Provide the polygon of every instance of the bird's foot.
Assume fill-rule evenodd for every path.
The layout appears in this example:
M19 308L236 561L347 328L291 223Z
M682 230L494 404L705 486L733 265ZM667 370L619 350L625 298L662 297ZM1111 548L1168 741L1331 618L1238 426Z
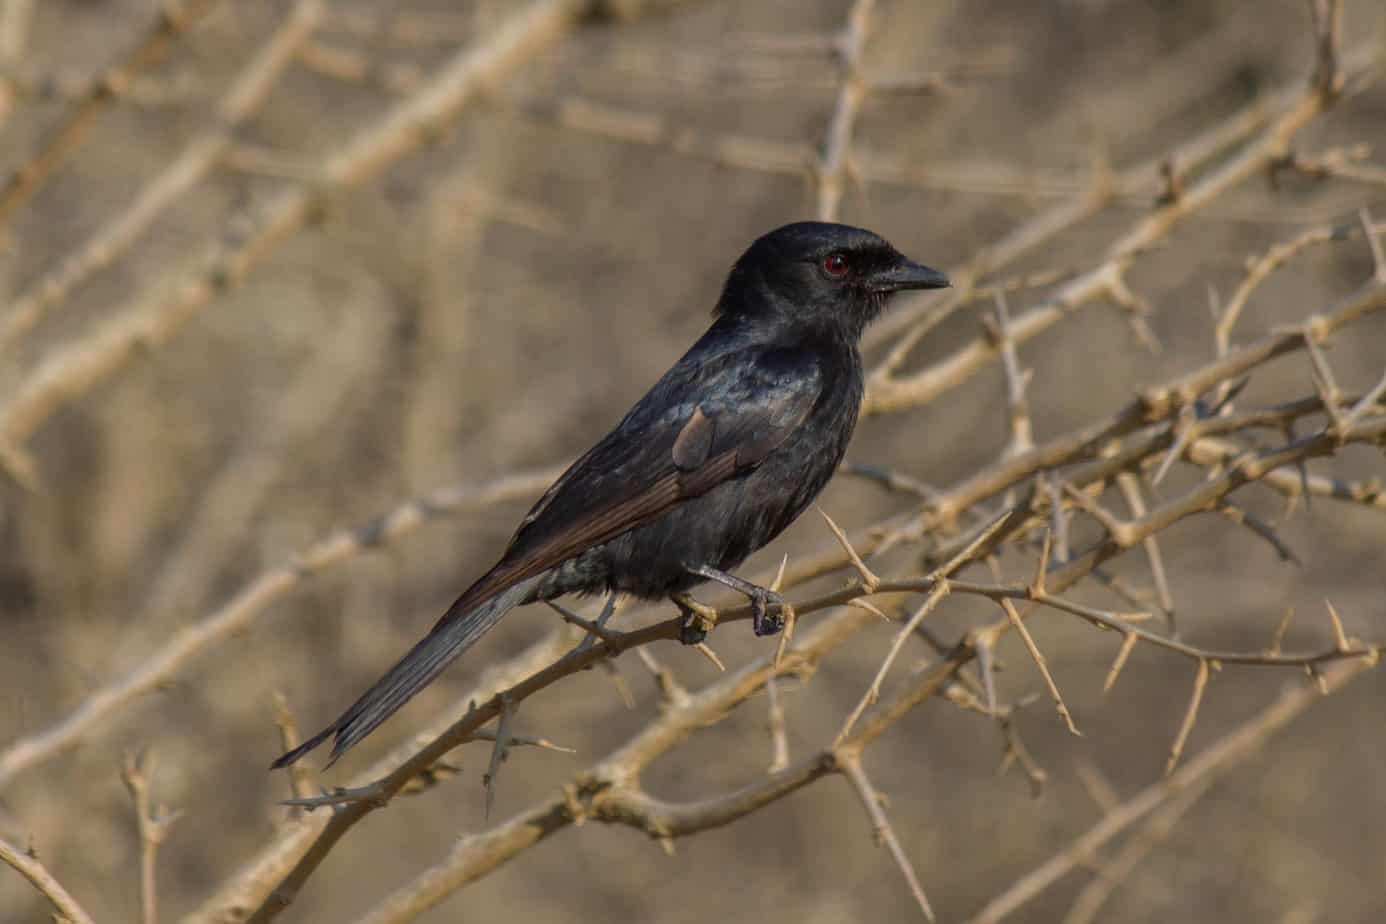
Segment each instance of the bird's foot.
M696 645L704 641L709 631L717 624L717 610L700 603L687 594L680 593L669 596L684 616L678 639L685 645Z
M752 605L753 629L757 636L773 635L781 631L790 608L783 596L776 591L756 584L708 565L686 566L690 572L728 587L746 596ZM775 612L770 613L773 605Z
M782 595L775 591L757 586L755 592L749 594L753 616L753 630L756 636L760 637L778 634L784 627L787 604ZM774 612L771 612L770 606L774 606Z

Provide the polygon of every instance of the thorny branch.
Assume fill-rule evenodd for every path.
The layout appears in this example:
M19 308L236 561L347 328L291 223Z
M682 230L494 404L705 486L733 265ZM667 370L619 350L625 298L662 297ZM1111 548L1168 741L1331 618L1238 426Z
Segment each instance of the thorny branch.
M1140 646L1163 648L1192 662L1193 678L1183 720L1172 732L1167 777L1125 803L1115 799L1095 828L983 908L974 921L997 921L1016 910L1144 817L1167 827L1221 774L1314 702L1377 663L1382 642L1353 639L1329 604L1330 646L1282 651L1289 611L1265 651L1222 651L1146 625L1147 614L1084 605L1065 593L1089 577L1171 615L1175 606L1156 536L1177 522L1211 512L1244 526L1288 556L1275 530L1228 499L1256 482L1294 501L1312 495L1383 510L1386 496L1378 480L1353 482L1307 472L1306 463L1349 447L1386 445L1386 376L1359 392L1341 387L1323 348L1332 337L1386 310L1386 268L1376 224L1364 206L1356 221L1316 224L1252 259L1228 302L1215 306L1215 359L1140 395L1106 419L1036 443L1020 348L1085 305L1106 299L1124 309L1142 340L1152 308L1127 277L1139 259L1246 179L1287 170L1326 180L1384 182L1356 148L1301 155L1290 147L1301 130L1370 79L1374 56L1340 49L1341 4L1312 0L1316 65L1308 85L1265 99L1147 163L1114 172L1099 158L1089 179L918 168L854 149L861 109L869 94L891 83L866 73L863 56L877 4L854 0L841 31L800 42L833 55L837 64L830 118L817 146L700 133L663 116L630 112L568 96L544 103L502 103L580 130L666 148L729 166L813 178L818 216L836 218L848 180L1062 197L951 273L959 288L939 301L902 310L874 330L871 346L887 348L873 371L866 413L888 414L921 408L999 359L1005 377L1010 437L1001 458L948 489L931 488L906 473L849 465L844 469L919 502L918 507L849 533L826 517L834 541L780 570L776 589L849 568L855 581L795 602L781 645L695 691L686 689L648 648L676 637L678 622L635 611L636 628L616 633L572 613L565 619L589 633L575 651L573 631L561 626L495 671L456 709L341 790L316 797L307 772L291 776L298 813L189 920L271 919L287 906L354 823L399 795L431 788L458 771L443 758L468 741L493 741L485 782L488 814L499 769L511 746L558 747L512 729L519 704L565 678L634 649L657 678L661 713L605 758L573 776L560 793L486 830L471 834L367 915L370 922L406 921L555 833L588 820L635 827L669 850L678 838L736 821L827 775L848 780L925 916L933 916L923 887L862 764L865 750L918 704L938 694L1004 722L1012 707L998 704L993 677L998 647L1014 631L1071 731L1078 728L1028 621L1045 608L1119 636L1106 685L1110 689ZM232 128L252 117L278 76L293 62L343 80L376 80L407 97L322 166L289 163L287 188L216 244L163 295L139 294L102 329L49 355L0 410L0 455L14 477L35 486L38 469L23 443L56 410L120 371L140 349L162 345L204 307L241 281L273 247L317 217L335 195L428 142L490 82L597 10L618 19L644 10L644 2L532 2L479 37L474 23L450 18L365 17L300 0L273 39L245 69L221 104L217 126L185 149L125 212L18 299L0 329L0 344L17 340L93 272L117 259L172 201L228 160L265 165L276 157L234 142ZM213 612L157 649L138 669L92 692L70 715L0 751L0 785L110 728L133 704L248 625L307 578L447 515L537 494L557 472L551 469L437 494L310 546L296 563L267 571ZM640 778L647 765L763 690L768 692L772 759L768 772L729 791L678 804L649 793ZM834 740L791 760L777 678L803 675L873 623L909 611L868 688ZM1232 334L1261 284L1315 246L1362 238L1373 256L1374 278L1321 314L1237 347ZM86 125L210 3L177 4L129 58L89 85L65 121L0 193L0 224L29 198L79 142ZM1215 674L1230 664L1304 670L1316 683L1290 688L1264 713L1180 764ZM999 276L1023 257L1115 203L1152 202L1091 265ZM930 666L888 687L890 668L930 615L957 596L989 600L1002 611L996 621L971 629ZM453 37L473 41L431 80L418 67L380 66L364 53L335 48L311 35L325 16L328 30L415 46ZM1316 394L1295 401L1253 409L1234 405L1248 373L1303 349ZM124 774L138 811L144 920L155 920L154 858L171 819L148 804L148 764L131 759ZM909 369L921 338L953 312L986 299L997 311L976 339L931 365ZM1147 839L1135 838L1072 908L1073 920L1088 920L1160 835L1157 824ZM88 919L38 862L0 841L0 858L23 873L68 919ZM1144 549L1156 593L1125 591L1102 567L1132 549ZM1006 581L998 552L1031 553L1039 554L1029 582ZM1194 470L1199 483L1168 499L1153 490L1177 465ZM1006 296L1055 285L1053 295L1012 316ZM918 553L918 571L885 566L883 553L905 546ZM1088 521L1099 537L1072 549L1069 521ZM749 619L750 606L716 608L717 624ZM282 702L276 720L287 747L298 735ZM957 576L983 561L995 569L988 583ZM1125 520L1106 506L1113 487L1127 503ZM981 683L959 671L976 659ZM1008 759L1024 752L1008 737Z
M20 444L60 407L122 370L144 350L166 343L207 306L233 288L281 241L300 231L329 205L332 196L372 178L388 165L438 138L442 129L478 96L484 83L513 68L575 26L588 5L580 0L533 0L511 15L486 39L463 49L425 86L358 135L324 163L317 179L289 186L254 211L246 228L241 220L184 271L180 280L152 297L141 293L129 307L113 311L113 320L94 333L46 358L0 409L0 461L21 484L37 484L37 469Z
M989 901L978 913L968 919L969 924L998 924L1072 871L1086 865L1102 846L1169 801L1192 787L1206 784L1255 754L1263 742L1321 700L1323 692L1335 692L1372 668L1371 662L1360 659L1335 665L1326 672L1323 689L1302 685L1288 687L1276 701L1165 778L1152 784L1134 797L1113 807L1090 829L1071 844Z

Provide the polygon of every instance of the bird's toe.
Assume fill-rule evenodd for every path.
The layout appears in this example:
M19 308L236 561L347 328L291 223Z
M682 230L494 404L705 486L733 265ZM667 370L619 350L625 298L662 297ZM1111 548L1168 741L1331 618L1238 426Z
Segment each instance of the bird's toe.
M753 629L756 636L765 636L777 634L784 628L784 615L783 599L779 594L768 591L753 598ZM775 608L773 613L769 610L772 604Z
M685 645L696 645L702 643L706 638L708 633L701 618L695 613L685 615L679 631L679 641Z

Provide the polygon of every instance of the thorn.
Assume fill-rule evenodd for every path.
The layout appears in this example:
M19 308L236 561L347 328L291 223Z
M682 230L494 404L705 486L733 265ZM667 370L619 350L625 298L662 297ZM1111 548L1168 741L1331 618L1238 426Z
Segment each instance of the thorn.
M1043 678L1059 714L1064 720L1070 733L1076 736L1082 737L1049 669L1045 658L1024 623L1012 601L1008 599L1001 599L1001 605L1012 626L1020 636Z
M628 683L620 672L615 662L609 659L603 659L600 663L612 681L626 709L635 709L636 701Z
M881 609L866 599L859 598L848 601L847 605L861 609L877 616L883 621L888 623L893 621L892 618Z
M782 604L781 613L783 624L775 653L773 667L776 674L780 671L782 660L784 655L792 641L797 621L797 613L793 606L786 601Z
M1363 228L1365 237L1368 243L1373 261L1374 269L1373 279L1378 284L1386 284L1386 254L1376 233L1368 208L1364 204L1359 211L1359 215Z
M1272 656L1278 656L1281 652L1281 645L1295 613L1295 609L1287 606L1274 632L1271 643L1267 653Z
M1386 393L1386 373L1372 389L1357 402L1347 413L1345 421L1346 426L1351 427L1364 415L1381 400L1382 396Z
M1175 462L1182 458L1196 431L1193 421L1192 407L1181 408L1179 420L1173 426L1176 437L1175 441L1168 451L1151 479L1152 486L1158 486L1170 470Z
M1330 601L1324 600L1334 630L1336 651L1345 653L1353 650L1346 635L1339 615Z
M767 772L776 773L789 767L789 755L784 710L780 696L777 677L772 675L767 681L765 686L768 700L768 711L767 722L772 744L772 757Z
M310 811L321 806L336 806L362 802L366 802L378 807L385 805L386 801L382 787L378 781L361 787L351 788L337 787L330 791L322 788L320 796L301 798L294 798L280 801L281 805L302 807Z
M663 666L648 649L647 646L638 646L635 650L637 655L653 677L660 692L662 705L666 707L677 707L685 705L689 700L689 694L669 669Z
M1229 502L1223 500L1218 502L1215 509L1234 523L1248 529L1263 539L1274 548L1281 560L1297 565L1302 564L1291 548L1276 533L1273 527Z
M1085 492L1065 482L1062 489L1087 513L1099 522L1106 531L1113 542L1123 549L1129 548L1134 544L1129 525L1119 520Z
M889 670L907 638L914 634L920 622L941 603L951 591L951 586L945 578L940 577L921 605L902 628L897 632L887 655L865 694L850 714L835 739L833 747L837 748L843 743L864 711L878 701L881 686ZM987 533L993 531L995 527L989 527ZM956 566L951 562L949 567Z
M1056 553L1059 561L1064 562L1068 560L1067 517L1063 505L1059 479L1057 475L1047 478L1041 476L1043 485L1050 501L1052 513L1052 521L1049 528L1053 541L1053 553Z
M604 642L615 643L620 641L625 633L605 628L603 616L596 621L585 619L566 607L554 601L544 601L552 609L560 615L565 622L579 627L587 633L587 637L579 646L577 650L582 650L589 645L593 639L599 639ZM610 614L605 606L602 613L608 619ZM614 603L614 595L609 600Z
M787 552L782 558L775 577L771 583L769 589L778 593L783 588L783 581L785 576L789 557Z
M1209 661L1205 658L1199 658L1197 672L1189 705L1171 750L1170 756L1165 769L1166 776L1173 772L1184 749L1185 745L1195 723L1209 677Z
M724 664L714 651L705 642L701 642L692 647L704 656L716 667L719 672L725 672L726 669Z
M1139 638L1136 632L1127 632L1104 682L1103 693L1108 693L1113 687L1127 661Z
M510 741L510 727L515 711L515 705L510 697L503 693L500 699L501 709L495 732L494 745L487 771L483 778L483 784L486 790L485 805L485 818L489 818L494 799L495 784L500 765L505 759Z
M991 633L986 633L978 636L974 645L977 656L979 670L983 684L986 710L989 716L995 718L997 714L997 701L994 678L995 669L994 658L994 643Z
M1040 556L1036 566L1035 574L1031 588L1034 595L1041 596L1045 594L1045 579L1049 566L1052 548L1053 529L1051 527L1046 529L1043 537Z
M868 593L874 593L881 583L881 579L866 565L852 545L846 534L834 521L826 511L819 507L818 511L848 556L851 563L858 574L862 584Z
M559 745L545 738L538 738L510 734L507 747L520 746L530 746L545 750L568 754L578 753L576 748ZM479 729L470 735L469 740L482 740L496 742L498 733L493 729Z
M1331 369L1317 341L1317 318L1312 318L1304 324L1302 336L1312 363L1311 379L1328 415L1332 421L1331 431L1340 439L1344 438L1350 428L1349 423L1344 419L1340 405L1341 392L1337 385Z

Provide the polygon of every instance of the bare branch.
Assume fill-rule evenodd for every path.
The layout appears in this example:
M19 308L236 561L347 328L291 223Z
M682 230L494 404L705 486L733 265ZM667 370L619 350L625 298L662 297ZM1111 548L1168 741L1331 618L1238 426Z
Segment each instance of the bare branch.
M169 48L190 27L218 5L219 0L166 0L146 32L122 59L90 84L88 92L72 106L66 117L47 137L36 152L21 166L12 172L0 188L0 226L4 225L18 208L24 205L51 175L82 142L87 131L95 120L114 100L118 99L138 75L161 60Z
M160 215L211 171L228 148L236 128L258 111L303 42L307 39L324 11L324 0L297 0L289 16L259 54L248 64L216 108L214 128L188 145L135 199L128 208L91 237L52 272L28 287L13 303L0 328L0 352L9 347L94 273L116 261L153 225Z
M143 924L158 924L156 874L156 862L159 848L167 838L173 824L181 816L181 812L170 813L162 806L155 810L150 794L150 780L156 764L151 751L136 755L127 753L122 772L122 779L131 796L135 811L140 847L140 890Z
M870 782L861 765L860 758L854 755L839 756L838 763L843 773L852 785L869 817L878 843L883 843L889 850L897 866L906 880L913 896L925 918L931 922L937 920L925 893L882 807L881 798Z
M282 751L286 752L298 746L301 741L300 735L286 697L281 691L275 691L272 696L274 709L274 722L280 733L280 744ZM318 787L315 773L306 762L300 762L286 768L292 794L296 798L305 799L311 797Z
M333 566L347 562L415 530L433 520L510 500L530 498L540 493L562 470L547 469L504 477L490 483L452 487L407 503L357 528L334 533L304 550L295 562L263 572L208 617L180 631L130 673L92 692L72 713L51 726L14 741L0 755L0 789L20 773L66 751L97 730L110 730L112 715L165 684L194 659L249 627L271 603L283 597L309 578Z
M1090 829L1067 848L1054 855L993 898L977 913L968 919L969 924L996 924L1014 913L1073 870L1086 865L1102 846L1178 794L1209 778L1216 778L1259 750L1265 740L1283 729L1294 719L1321 699L1316 690L1299 685L1287 688L1274 702L1186 763L1169 776L1153 784L1105 815ZM1331 692L1339 690L1371 667L1366 661L1338 663L1327 672L1327 682Z
M20 446L53 412L127 367L143 351L167 343L211 302L240 283L274 246L302 229L336 191L361 184L388 165L428 144L495 77L519 64L576 25L587 4L576 0L532 0L483 40L458 52L433 80L350 141L324 164L318 183L297 184L273 197L255 216L248 232L231 235L211 245L203 256L184 271L179 281L152 297L141 293L130 307L113 311L113 320L87 338L68 345L44 361L0 409L0 459L21 483L34 484L38 473ZM0 222L4 217L9 197L0 192Z
M11 867L28 881L48 900L57 916L74 924L93 924L93 920L68 892L46 869L32 849L23 852L0 837L0 860Z

